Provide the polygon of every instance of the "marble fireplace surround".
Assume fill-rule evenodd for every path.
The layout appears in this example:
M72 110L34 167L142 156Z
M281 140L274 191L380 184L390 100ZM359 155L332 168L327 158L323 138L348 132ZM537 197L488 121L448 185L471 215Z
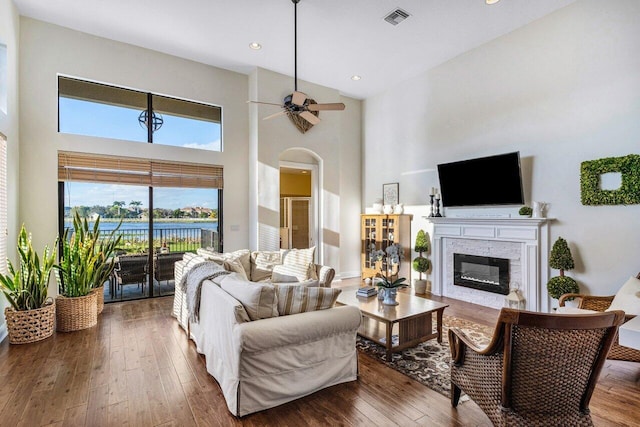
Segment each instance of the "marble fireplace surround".
M453 285L453 253L459 253L510 259L510 283L518 283L526 303L526 309L532 311L549 312L551 306L546 287L549 275L548 268L549 238L548 218L458 218L444 217L438 218L426 217L433 225L432 236L433 240L432 255L433 266L432 277L432 293L498 309L504 306L504 295Z

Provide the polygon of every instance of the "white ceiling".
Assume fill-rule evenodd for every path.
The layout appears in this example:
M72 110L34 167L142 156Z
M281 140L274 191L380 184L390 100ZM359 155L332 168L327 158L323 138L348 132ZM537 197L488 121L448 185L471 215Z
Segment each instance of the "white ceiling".
M489 41L523 26L575 1L571 0L503 0L489 7L483 0L301 0L298 6L298 78L339 90L345 95L364 98L377 94L395 82L408 79ZM21 14L30 17L99 36L143 47L246 74L257 66L293 76L293 4L290 0L27 0L14 0ZM397 26L386 23L382 18L398 6L413 15ZM258 51L251 50L248 46L254 40L264 47ZM363 76L359 82L349 78L355 74Z

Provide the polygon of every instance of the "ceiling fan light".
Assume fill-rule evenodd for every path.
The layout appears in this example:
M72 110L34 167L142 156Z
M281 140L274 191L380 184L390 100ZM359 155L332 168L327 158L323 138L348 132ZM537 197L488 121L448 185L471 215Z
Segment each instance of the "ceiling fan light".
M249 44L250 49L255 50L260 50L262 47L260 43L256 42L253 42Z
M362 80L360 79L363 78L359 75L353 75L352 77L351 75L351 80L356 81Z
M492 5L497 3L501 0L485 0L485 3L488 5Z

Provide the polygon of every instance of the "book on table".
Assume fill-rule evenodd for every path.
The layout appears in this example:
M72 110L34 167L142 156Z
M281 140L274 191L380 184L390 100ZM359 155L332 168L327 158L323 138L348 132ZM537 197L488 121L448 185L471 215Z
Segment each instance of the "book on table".
M357 295L367 297L372 296L377 294L377 291L375 287L371 286L364 286L366 287L362 287L357 290Z

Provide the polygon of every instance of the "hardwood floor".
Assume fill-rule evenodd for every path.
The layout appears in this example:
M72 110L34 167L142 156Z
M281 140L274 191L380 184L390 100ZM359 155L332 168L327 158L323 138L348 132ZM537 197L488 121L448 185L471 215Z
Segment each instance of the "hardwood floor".
M43 342L27 345L9 345L6 339L0 346L0 426L104 426L192 426L224 426L379 425L467 426L490 425L489 420L472 401L452 409L447 398L366 356L360 355L360 376L358 381L332 387L288 404L239 419L230 415L217 383L207 374L203 360L171 315L172 297L106 305L97 327L73 333L58 333ZM596 426L637 425L640 420L640 363L608 361L590 405ZM433 297L451 304L444 313L491 325L496 321L498 311L452 300ZM344 281L339 287L359 282Z

